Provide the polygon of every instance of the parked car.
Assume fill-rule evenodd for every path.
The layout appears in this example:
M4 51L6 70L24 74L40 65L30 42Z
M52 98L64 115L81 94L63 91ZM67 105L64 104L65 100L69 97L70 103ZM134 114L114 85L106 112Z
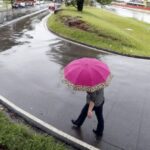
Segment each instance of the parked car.
M25 4L27 7L30 6L34 6L34 3L32 1L29 1L25 2Z
M35 4L36 5L40 5L40 1L36 1Z
M26 6L25 2L20 2L19 5L20 8L25 8Z
M62 3L57 3L53 2L49 4L49 10L50 12L54 12L54 13L60 10L61 8Z
M53 2L54 3L50 3L49 6L49 10L54 12L55 10L55 3Z
M12 8L25 8L26 7L26 3L24 2L15 2L14 4L13 2Z
M19 8L19 3L13 3L12 6L12 8Z
M40 2L40 4L44 4L44 2L46 1L42 0Z

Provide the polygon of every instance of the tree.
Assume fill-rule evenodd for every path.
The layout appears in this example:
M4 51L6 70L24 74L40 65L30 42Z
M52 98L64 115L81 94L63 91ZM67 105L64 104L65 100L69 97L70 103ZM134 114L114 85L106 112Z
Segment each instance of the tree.
M67 6L72 5L77 8L78 11L82 11L83 9L84 4L84 0L65 0L65 5ZM94 2L96 1L102 5L106 5L111 3L113 1L111 0L90 0L92 3L96 3Z
M77 8L78 11L82 11L83 10L84 0L65 0L65 5L68 6L72 5Z
M77 0L77 9L78 11L82 11L83 9L84 0Z

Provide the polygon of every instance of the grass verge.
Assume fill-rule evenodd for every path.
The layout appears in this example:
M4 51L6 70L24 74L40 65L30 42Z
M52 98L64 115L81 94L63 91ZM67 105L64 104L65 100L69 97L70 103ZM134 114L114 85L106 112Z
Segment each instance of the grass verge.
M61 11L49 17L48 22L48 28L60 35L67 38L93 46L110 50L123 54L141 56L150 56L150 44L148 44L150 41L150 25L146 23L138 21L134 19L119 16L107 11L108 10L99 9L91 7L85 7L83 11L84 12L77 12L75 8L71 7L66 7Z
M55 139L45 134L40 134L31 129L23 124L19 123L20 124L12 122L5 116L5 115L1 110L0 112L0 149L3 150L67 150L67 149L64 144L55 140Z

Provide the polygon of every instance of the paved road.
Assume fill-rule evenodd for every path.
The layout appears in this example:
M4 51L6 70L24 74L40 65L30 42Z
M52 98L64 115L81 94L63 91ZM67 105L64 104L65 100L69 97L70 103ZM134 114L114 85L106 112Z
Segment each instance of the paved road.
M28 18L8 26L0 28L0 47L1 51L0 56L0 94L7 98L20 107L46 122L51 124L67 133L93 145L99 147L103 150L150 150L150 129L149 131L150 123L150 83L149 85L150 80L149 76L150 72L150 60L146 60L131 58L115 55L108 55L98 52L63 41L49 32L45 26L46 18L42 19L47 13L46 12L33 17ZM108 64L114 77L110 86L105 89L105 102L104 109L105 129L103 138L101 140L97 140L91 130L96 127L96 119L94 116L91 120L87 119L81 130L75 130L72 126L70 120L77 117L81 108L85 102L85 93L79 92L74 92L64 85L61 80L61 71L66 64L72 60L81 57L95 57L104 61Z
M17 18L23 16L27 14L29 14L36 11L46 8L48 8L48 3L44 3L46 4L37 5L33 7L29 7L16 9L10 9L2 11L0 11L0 24L6 23L6 22Z
M134 18L134 19L148 23L150 23L150 11L146 11L138 9L133 9L126 7L128 8L124 8L120 6L115 6L111 5L113 6L107 6L106 9L119 15L125 17Z

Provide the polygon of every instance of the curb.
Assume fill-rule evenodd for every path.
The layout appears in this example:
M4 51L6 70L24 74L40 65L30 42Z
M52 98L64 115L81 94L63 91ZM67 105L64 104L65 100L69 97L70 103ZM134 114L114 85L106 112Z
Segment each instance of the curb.
M81 46L92 49L95 51L100 52L102 52L106 54L114 54L122 56L131 57L131 58L144 59L150 60L150 56L147 56L143 57L145 56L132 55L126 54L122 54L118 52L113 51L109 49L102 48L98 48L98 47L87 44L74 40L70 39L59 34L53 31L47 26L47 29L52 33L57 36L61 39L70 43L71 43Z
M5 23L1 25L0 24L0 28L1 28L8 25L12 24L18 21L22 20L31 16L33 16L40 13L45 11L49 9L48 8L44 8L44 9L31 13L27 15L22 16L18 18L14 19L11 21Z
M4 97L0 95L0 103L1 103L9 109L16 113L17 114L25 120L30 124L36 127L41 129L43 131L49 134L66 143L76 148L83 150L101 150L97 148L74 137L60 130L45 122L36 117L25 111L19 107L14 104Z

